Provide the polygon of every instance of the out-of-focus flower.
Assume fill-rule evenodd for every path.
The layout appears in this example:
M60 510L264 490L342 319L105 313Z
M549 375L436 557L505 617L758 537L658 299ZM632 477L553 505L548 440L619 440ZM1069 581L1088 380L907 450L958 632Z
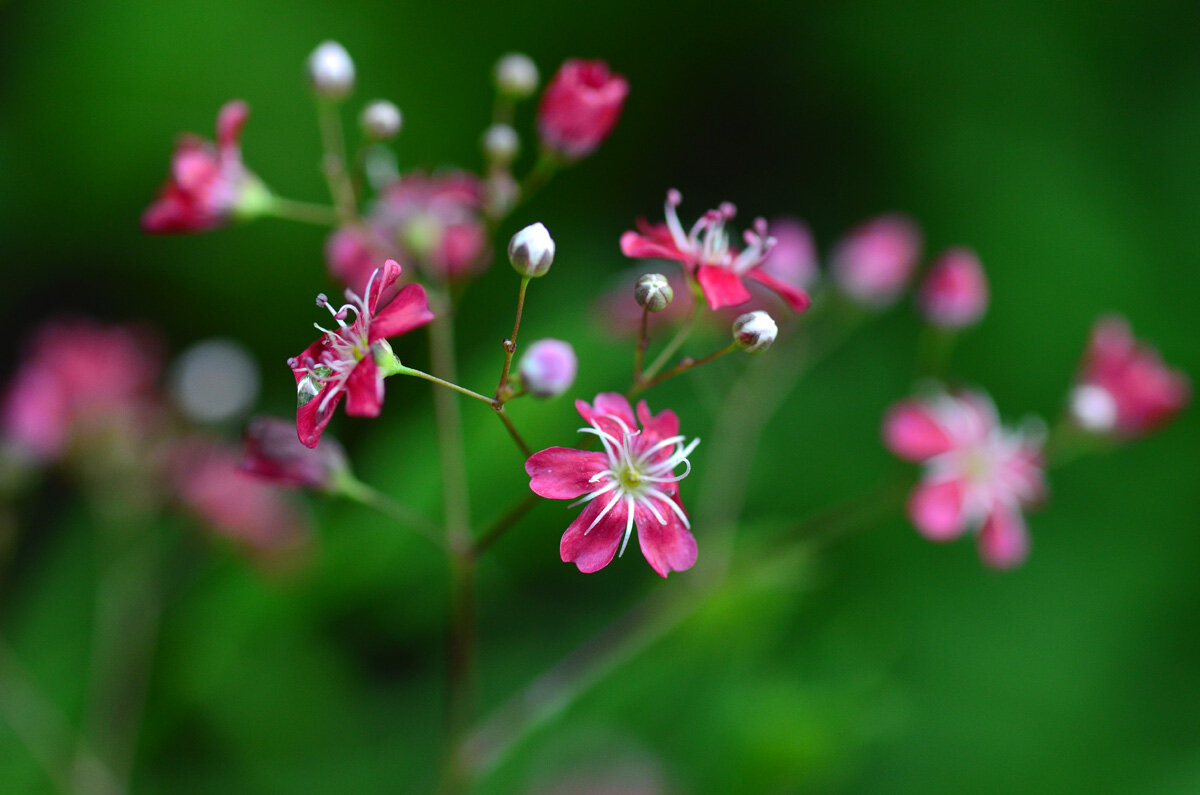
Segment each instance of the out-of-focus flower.
M768 227L775 244L766 255L761 266L762 271L784 283L805 291L810 290L819 278L819 259L815 240L809 227L799 219L791 217L780 217L771 220Z
M496 166L507 167L518 154L520 146L520 139L515 130L509 124L495 123L486 129L482 138L482 147L489 162Z
M241 471L237 451L209 439L193 438L180 443L171 451L169 462L170 481L177 498L215 532L257 554L273 554L293 549L303 543L308 534L307 522L280 489Z
M154 388L160 369L159 348L146 332L128 327L102 325L86 319L51 320L37 332L26 357L16 372L3 404L4 434L21 452L47 462L58 458L76 435L95 431L114 423L137 427L135 417L144 415L155 405Z
M564 62L543 93L538 110L538 128L544 147L568 159L577 159L587 156L609 135L617 122L629 89L628 83L624 77L611 72L604 61L571 59Z
M370 277L383 261L396 256L397 252L368 227L353 225L338 228L328 238L325 245L325 254L328 271L338 282L360 294L364 292Z
M969 528L977 528L979 553L984 562L999 569L1017 566L1028 556L1029 539L1021 509L1041 499L1045 491L1041 450L1043 434L1035 430L1011 431L1001 427L993 402L983 393L971 392L957 395L941 394L928 399L902 401L890 409L884 421L883 436L886 446L899 457L924 464L923 478L908 500L909 517L922 535L933 541L947 541L958 537Z
M638 403L636 420L628 400L616 393L604 393L597 396L593 406L578 400L575 406L588 425L580 431L598 436L605 451L593 452L554 446L532 455L525 464L532 491L547 499L569 499L588 504L561 539L560 552L563 562L574 562L581 572L595 572L607 565L625 547L636 525L643 555L660 576L692 567L698 552L676 485L691 471L688 457L700 440L684 441L675 412L667 410L653 417L644 401ZM677 475L675 469L682 466L685 471Z
M1134 338L1125 318L1110 316L1101 319L1095 324L1071 401L1072 415L1081 428L1100 433L1112 432L1125 437L1134 437L1150 432L1177 414L1190 400L1190 384L1185 375L1166 366L1156 350Z
M960 247L947 250L937 259L924 279L918 298L919 306L925 318L934 325L948 329L958 329L975 324L981 319L987 308L989 296L988 284L985 273L978 257L972 250Z
M545 226L539 222L525 227L512 236L508 248L508 256L513 267L520 275L531 278L544 276L552 266L556 250L555 243Z
M755 219L753 230L746 230L743 236L747 247L740 251L730 244L726 223L736 215L736 208L730 203L723 203L719 209L707 211L686 233L676 211L683 198L677 190L669 190L665 206L666 224L653 225L639 220L639 232L627 231L621 237L621 251L628 257L643 259L665 259L680 262L690 276L698 282L711 309L743 304L752 298L743 279L759 282L779 294L794 311L803 311L809 306L809 298L803 290L783 282L766 272L762 266L775 242L768 234L765 219Z
M488 243L487 228L481 214L485 191L477 178L465 172L450 172L432 176L413 171L385 190L372 210L368 223L376 235L395 249L395 258L407 264L414 264L430 270L432 276L442 279L454 279L485 269L490 262L491 249Z
M641 268L634 268L624 272L617 277L614 286L604 292L596 305L596 313L606 332L611 335L621 337L636 336L639 332L643 310L636 300L637 281L645 274ZM694 305L694 299L682 273L674 272L666 276L673 295L673 300L663 311L651 314L647 322L652 332L667 326L676 325L684 321L691 312Z
M310 82L317 94L326 98L336 100L342 99L353 90L355 82L355 69L353 61L344 47L336 41L324 41L310 55L306 65Z
M394 103L386 100L375 100L364 107L360 117L360 125L366 137L375 141L385 141L398 135L402 128L403 118L401 111Z
M347 288L345 305L335 309L324 295L318 296L318 305L328 309L338 325L332 330L321 328L323 335L298 356L288 360L297 382L297 428L299 440L308 447L315 447L343 395L347 398L347 413L353 416L374 417L380 413L384 395L383 380L385 376L377 361L377 356L387 362L395 358L385 340L426 324L433 319L423 286L412 284L403 287L389 303L381 305L381 295L399 279L402 267L390 260L373 274L363 298ZM353 322L346 322L352 312Z
M249 114L249 107L243 101L232 101L223 106L217 117L217 145L193 135L185 135L179 140L172 158L171 173L159 196L142 215L141 224L144 231L159 234L203 231L219 227L236 218L250 218L262 213L269 206L270 196L265 187L243 164L240 149L241 131Z
M251 420L246 427L243 436L243 455L240 469L262 479L282 485L296 486L319 490L336 489L338 479L348 473L349 469L345 453L341 445L329 437L318 448L310 448L300 442L293 422L275 417L260 416Z
M529 393L537 397L548 398L557 396L568 390L574 382L578 366L577 358L572 346L564 341L553 339L545 339L537 341L528 347L519 364L518 373L522 384Z
M533 94L537 87L539 79L539 73L536 65L530 57L521 53L510 53L499 59L495 66L494 75L496 86L499 91L516 99L523 99Z
M748 353L758 353L770 347L778 336L778 327L774 320L766 311L754 311L740 316L733 322L732 333L734 341L740 348Z
M210 339L191 346L175 362L171 370L170 385L177 404L190 419L200 422L219 422L244 416L253 405L258 394L260 378L258 369L249 351L241 343L225 339Z
M921 252L921 235L915 224L905 217L898 215L884 215L871 220L852 230L835 248L831 258L832 273L840 288L854 300L877 307L887 306L899 298L916 266Z

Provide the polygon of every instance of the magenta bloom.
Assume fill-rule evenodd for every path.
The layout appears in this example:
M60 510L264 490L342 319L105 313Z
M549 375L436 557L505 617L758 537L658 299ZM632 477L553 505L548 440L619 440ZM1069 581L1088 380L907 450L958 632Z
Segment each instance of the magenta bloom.
M549 499L572 499L587 506L565 532L559 545L562 561L575 563L581 572L592 573L604 567L626 546L635 526L644 557L661 577L693 566L698 550L676 486L690 471L689 455L699 442L698 438L685 445L685 437L678 434L678 417L670 409L653 417L644 401L638 403L636 421L628 400L615 392L597 395L594 406L578 400L575 406L588 425L580 431L598 436L603 447L602 453L553 446L535 454L525 463L532 491ZM674 472L682 465L682 475Z
M353 416L374 417L380 413L384 395L383 375L376 362L376 349L390 356L385 340L424 325L433 319L423 286L411 284L401 289L391 301L381 306L381 295L391 287L400 276L401 268L394 260L388 260L383 267L375 271L367 286L365 300L347 288L345 295L348 303L335 310L324 295L318 296L317 305L328 308L338 325L332 331L318 326L323 335L298 356L288 360L296 378L298 399L297 422L298 439L308 447L315 447L343 395L347 397L347 413ZM350 313L354 314L353 322L347 323Z
M627 257L643 259L666 259L680 262L688 274L697 281L711 309L742 304L753 298L744 280L749 279L760 283L779 294L794 311L803 311L810 305L806 292L772 276L763 266L776 241L768 236L765 219L756 219L753 230L746 230L743 236L747 247L740 251L730 244L725 224L735 216L736 208L728 202L704 214L688 232L684 231L676 210L683 199L677 190L669 190L665 206L666 224L653 225L639 221L639 232L626 231L620 241L622 253Z
M263 480L285 486L295 486L321 490L329 489L337 485L337 478L349 470L344 449L334 439L326 438L318 448L311 448L299 442L294 425L291 421L273 417L261 416L252 419L244 430L241 470Z
M860 302L881 307L894 302L903 291L920 257L922 243L920 232L910 220L901 215L885 215L873 219L850 231L835 248L831 258L832 272L839 285L846 294Z
M589 155L609 135L617 122L629 89L628 83L624 77L610 72L606 63L599 60L570 59L565 61L543 92L538 111L538 129L544 146L570 159L578 159Z
M988 283L980 260L972 250L965 248L954 248L943 253L932 266L922 285L918 300L921 311L927 320L934 325L949 329L957 329L972 325L979 321L986 310L989 298Z
M1094 327L1072 400L1072 412L1077 422L1085 428L1099 432L1113 432L1126 437L1142 435L1163 424L1184 408L1190 397L1190 385L1185 375L1165 366L1157 351L1135 339L1126 320L1120 317L1110 316L1099 320Z
M244 209L246 201L264 198L265 191L258 179L243 166L240 149L240 135L249 113L249 107L242 101L231 101L222 107L217 117L217 145L193 135L185 135L179 140L172 158L170 175L159 196L143 214L141 222L144 231L156 234L198 232L222 226L240 209Z
M985 563L997 568L1009 568L1020 564L1028 554L1029 540L1021 509L1041 499L1045 490L1041 456L1042 434L1031 431L1011 431L1001 428L993 402L983 393L970 392L957 395L941 394L931 399L903 401L890 409L883 423L884 444L899 457L924 464L924 476L907 503L910 518L921 534L933 541L947 541L958 537L969 528L977 528L979 552Z

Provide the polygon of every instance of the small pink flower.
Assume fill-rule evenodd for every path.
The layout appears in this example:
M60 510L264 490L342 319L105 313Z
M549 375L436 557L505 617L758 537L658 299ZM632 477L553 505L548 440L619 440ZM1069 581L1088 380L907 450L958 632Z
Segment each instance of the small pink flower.
M371 229L363 226L343 226L332 232L325 244L325 254L328 272L337 282L358 293L363 293L369 280L381 262L401 255L393 247L389 246Z
M936 541L953 540L969 528L979 529L978 544L982 560L995 568L1008 568L1021 564L1028 553L1028 533L1020 510L1042 498L1045 488L1041 455L1041 434L1033 431L1009 431L1000 426L993 402L983 393L970 392L957 395L941 394L929 399L904 401L891 408L884 421L883 435L886 446L899 457L924 464L924 477L910 497L908 508L910 519L925 538Z
M919 259L922 244L920 232L908 218L897 215L884 215L871 220L854 229L836 246L830 259L833 275L844 292L857 301L880 307L893 303L903 291Z
M573 348L569 343L555 339L543 339L535 342L524 352L518 367L518 376L522 385L533 396L545 398L555 397L567 391L575 381L578 365L577 357Z
M552 446L535 454L525 463L532 491L547 499L572 499L587 505L561 538L560 552L563 562L574 562L581 572L592 573L606 566L626 546L635 526L644 557L661 577L693 566L698 552L676 485L691 471L688 457L700 440L685 444L685 437L678 434L678 417L670 409L653 417L644 401L638 403L636 421L628 400L616 393L604 393L597 396L593 406L578 400L575 406L589 426L580 430L600 437L603 453ZM675 469L682 466L685 470L677 476Z
M538 110L538 129L544 146L570 159L578 159L589 155L609 135L616 124L629 90L628 83L624 77L611 72L604 61L571 59L564 62L543 93Z
M297 419L298 439L308 447L315 447L343 395L347 397L347 413L353 416L374 417L380 413L384 395L383 375L376 363L376 349L390 356L385 340L424 325L433 319L423 286L411 284L401 289L391 301L381 306L381 295L391 287L400 276L401 268L394 260L388 260L382 268L376 270L368 283L365 299L347 288L345 293L348 303L335 309L324 295L318 295L318 306L328 308L338 325L332 330L317 327L324 334L298 356L288 360L296 378L298 402ZM347 323L350 313L354 314L353 322Z
M248 105L241 101L231 101L221 108L217 121L217 145L193 135L185 135L179 140L172 158L171 174L157 199L143 214L141 222L144 231L157 234L204 231L225 225L239 209L252 209L244 207L245 201L261 199L265 191L258 179L243 166L240 149L240 134L249 113Z
M929 322L942 328L957 329L972 325L979 321L986 310L989 296L987 279L978 257L972 250L965 248L954 248L943 253L931 268L922 285L918 300L921 311Z
M1184 408L1190 398L1190 383L1184 374L1165 366L1157 351L1135 339L1126 320L1120 317L1110 316L1099 320L1094 327L1072 400L1072 412L1077 422L1086 429L1099 432L1114 432L1125 437L1143 435L1163 424Z
M683 199L677 190L669 190L665 206L666 224L652 225L642 221L638 224L640 232L626 231L620 241L622 253L630 258L674 260L681 263L688 274L697 281L711 309L743 304L752 298L744 279L759 282L779 294L794 311L803 311L810 305L806 292L772 276L763 266L776 241L768 236L766 221L760 218L755 220L753 231L746 230L743 236L747 247L740 251L730 244L726 223L736 215L736 208L730 203L723 203L719 209L707 211L686 233L675 211Z
M243 434L243 455L241 463L241 470L264 480L282 485L324 490L334 487L338 477L349 471L344 449L334 440L328 438L317 448L307 447L299 441L293 423L280 418L261 416L250 420Z
M383 191L367 220L374 237L406 264L414 264L430 270L432 275L442 279L454 279L484 270L490 263L491 252L486 225L482 216L485 188L475 176L465 172L453 171L431 176L418 172L409 173Z

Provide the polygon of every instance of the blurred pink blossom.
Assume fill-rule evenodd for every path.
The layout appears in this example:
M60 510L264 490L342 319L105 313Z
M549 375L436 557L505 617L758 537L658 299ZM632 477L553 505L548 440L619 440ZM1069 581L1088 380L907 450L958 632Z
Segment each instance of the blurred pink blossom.
M924 279L918 298L920 309L929 322L942 328L957 329L975 324L981 319L987 308L989 296L988 284L985 273L978 257L972 250L960 247L947 250L937 259Z
M611 132L619 118L630 86L623 76L610 72L608 65L601 60L566 60L544 90L538 109L538 128L543 146L569 159L581 158L593 152Z
M920 232L912 221L901 215L883 215L867 221L849 232L835 247L831 257L831 267L833 276L843 291L852 298L863 303L879 307L887 306L899 298L918 263L922 244Z

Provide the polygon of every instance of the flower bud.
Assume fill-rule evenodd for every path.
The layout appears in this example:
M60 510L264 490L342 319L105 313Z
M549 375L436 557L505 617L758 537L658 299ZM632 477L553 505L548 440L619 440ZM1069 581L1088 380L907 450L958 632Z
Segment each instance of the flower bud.
M484 152L491 163L506 166L515 158L519 151L520 141L517 133L510 125L497 123L490 126L485 132L482 140Z
M326 490L335 487L338 479L349 471L343 447L327 435L317 448L308 448L298 440L295 422L272 417L261 416L252 419L245 429L243 437L244 448L241 469L261 479L279 484Z
M1072 418L1079 427L1092 433L1108 433L1115 428L1118 416L1118 406L1112 394L1103 387L1091 384L1081 384L1074 388L1070 397L1070 407Z
M569 160L577 160L593 152L611 132L620 116L629 88L628 83L624 77L611 72L605 62L570 59L565 62L543 92L538 111L538 127L543 145L549 150Z
M393 138L401 131L403 119L400 109L393 103L386 100L376 100L365 106L360 117L360 125L366 137L376 141L383 141Z
M515 270L524 277L540 277L546 274L552 265L555 254L555 244L545 226L540 222L525 227L513 236L508 247L509 259Z
M674 292L666 277L662 274L656 273L649 273L640 277L636 283L634 292L637 304L650 312L660 312L667 308L673 302Z
M531 95L536 90L539 80L538 70L535 63L526 55L519 53L511 53L501 58L496 64L494 74L497 87L501 92L517 99L522 99Z
M878 308L883 308L895 302L904 290L920 256L921 236L915 225L904 216L886 215L872 219L849 232L836 246L831 258L833 274L843 292L856 301Z
M318 46L308 58L307 67L309 77L314 89L320 96L334 100L342 99L353 90L355 81L355 70L353 62L343 46L333 41L325 41Z
M777 337L778 328L775 322L768 313L760 310L744 314L737 318L734 323L732 329L733 338L737 345L748 353L758 353L770 347Z
M981 263L973 251L965 248L956 248L944 252L933 265L923 283L918 299L919 308L929 323L948 329L960 329L978 322L986 310L988 301L988 285Z
M577 370L577 357L571 345L564 341L553 339L544 339L531 344L523 356L518 367L519 377L525 389L534 396L544 398L556 397L569 389L574 382Z

